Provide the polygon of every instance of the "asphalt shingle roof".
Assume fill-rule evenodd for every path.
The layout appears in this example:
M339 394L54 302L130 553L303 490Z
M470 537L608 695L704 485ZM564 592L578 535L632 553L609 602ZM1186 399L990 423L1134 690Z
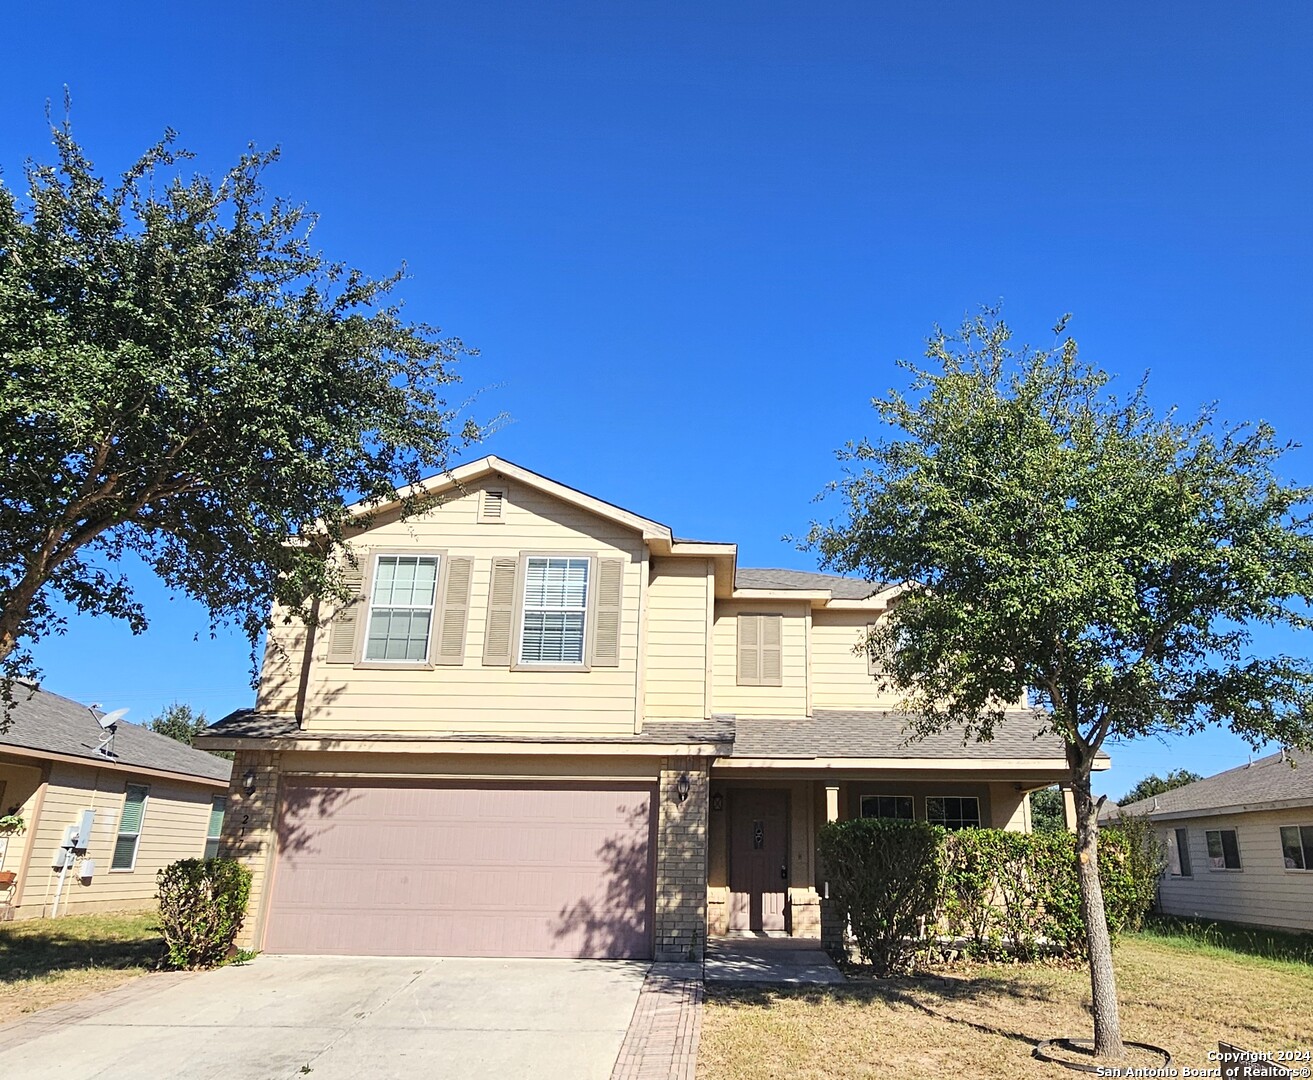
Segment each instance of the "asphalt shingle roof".
M1122 814L1171 814L1218 809L1260 803L1301 800L1313 805L1313 752L1288 751L1267 756L1150 798L1120 806Z
M16 684L14 690L14 703L9 730L0 733L0 749L10 746L88 759L92 763L103 763L107 759L96 752L104 733L91 710L85 705L42 689ZM111 761L124 766L135 766L224 781L230 778L232 763L149 730L142 726L122 721L118 724Z
M960 731L945 731L921 740L909 741L906 715L893 711L815 710L812 718L748 719L738 720L733 755L739 757L922 758L960 759L964 757L986 759L1055 758L1066 762L1062 741L1051 733L1041 735L1042 721L1029 712L1009 713L990 742L964 742Z
M888 586L879 583L825 573L771 568L737 568L735 576L735 587L741 589L807 590L831 590L834 599L858 600L865 599Z

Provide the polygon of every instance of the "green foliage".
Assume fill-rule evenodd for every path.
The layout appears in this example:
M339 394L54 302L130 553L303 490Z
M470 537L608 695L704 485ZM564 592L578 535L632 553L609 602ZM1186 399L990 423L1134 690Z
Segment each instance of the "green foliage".
M1201 775L1186 769L1176 769L1168 772L1165 777L1160 777L1156 774L1151 774L1140 781L1119 801L1121 805L1128 805L1166 792L1202 779Z
M1052 787L1031 792L1030 795L1032 828L1038 832L1066 831L1067 827L1063 793L1058 787Z
M7 833L20 834L26 831L26 823L24 818L18 813L8 813L0 816L0 832Z
M1161 915L1150 915L1139 932L1139 937L1170 945L1174 947L1207 954L1235 954L1260 958L1276 964L1313 966L1313 933L1264 929L1241 924Z
M881 971L903 970L936 948L959 949L978 957L1032 960L1045 953L1076 957L1084 956L1089 944L1081 914L1075 836L1065 830L1029 834L992 829L969 829L950 832L920 823L857 820L829 823L822 829L821 854L836 902L846 911L863 957ZM1108 927L1112 934L1138 929L1152 904L1163 868L1163 853L1148 822L1129 818L1127 827L1100 831L1099 849L1100 880L1106 893Z
M986 739L1028 689L1039 706L1028 723L1057 732L1071 748L1075 773L1086 777L1104 738L1191 731L1220 722L1252 742L1313 747L1313 668L1301 658L1253 656L1253 627L1276 625L1307 629L1313 589L1313 533L1308 512L1311 489L1285 484L1275 471L1284 449L1266 423L1220 427L1211 408L1189 422L1153 413L1143 384L1122 399L1108 393L1109 376L1082 361L1061 321L1054 349L1014 351L1009 327L988 309L951 336L938 329L926 344L927 368L906 363L910 392L892 391L872 403L891 437L851 444L843 452L842 517L811 528L810 539L827 567L908 586L873 633L870 646L886 659L888 684L903 694L921 733L955 727Z
M152 731L190 746L194 744L194 738L208 727L208 721L204 713L195 713L189 705L175 702L149 721L146 726ZM230 760L234 757L231 751L207 751L215 756Z
M278 154L249 152L218 178L182 174L187 152L175 148L171 131L112 184L99 176L66 124L52 128L56 161L27 166L25 198L0 183L0 405L0 669L4 702L11 701L14 677L36 675L31 645L65 626L60 601L79 613L124 619L138 633L147 617L122 567L143 560L167 586L204 604L214 625L236 623L255 642L276 599L290 618L313 619L313 596L344 594L338 570L319 544L287 544L296 535L340 540L350 501L391 499L396 488L447 467L450 453L481 435L447 400L465 345L425 324L406 322L392 293L401 274L375 280L314 250L309 239L316 218L302 207L266 195L261 178ZM423 495L406 495L403 512L423 505Z
M212 967L225 963L244 920L251 884L251 872L235 859L180 859L156 873L161 929L165 939L169 966L184 969Z
M838 905L846 912L856 943L864 958L882 972L907 970L914 962L926 918L932 918L939 895L943 870L941 850L944 829L923 823L872 819L860 819L844 822L829 822L821 829L818 849Z

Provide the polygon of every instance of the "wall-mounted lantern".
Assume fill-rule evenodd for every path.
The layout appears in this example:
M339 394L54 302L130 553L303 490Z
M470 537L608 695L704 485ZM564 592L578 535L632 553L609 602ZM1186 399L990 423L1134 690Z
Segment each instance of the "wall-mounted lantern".
M675 786L676 798L678 802L682 803L687 800L691 787L690 775L686 772L681 774L677 781Z
M713 812L718 812L723 811L724 805L724 794L721 792L716 792L711 796L710 803L710 807Z
M256 789L256 774L255 769L251 768L246 770L243 776L243 790L248 797L253 795Z

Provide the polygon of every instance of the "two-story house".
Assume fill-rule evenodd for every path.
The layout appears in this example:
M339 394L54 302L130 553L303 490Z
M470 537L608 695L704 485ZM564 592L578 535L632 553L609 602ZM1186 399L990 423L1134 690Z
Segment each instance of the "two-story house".
M925 819L950 827L1029 828L1027 793L1065 776L1064 751L1033 714L1018 708L992 742L966 745L954 734L911 743L860 642L897 590L828 574L739 568L734 544L677 539L666 526L491 456L430 481L434 507L404 521L384 508L351 537L357 600L323 612L317 629L274 621L255 708L215 724L205 745L237 751L224 834L225 849L248 862L255 878L244 944L270 952L682 958L701 954L707 936L740 930L818 937L827 886L816 856L817 830L828 820L859 816Z

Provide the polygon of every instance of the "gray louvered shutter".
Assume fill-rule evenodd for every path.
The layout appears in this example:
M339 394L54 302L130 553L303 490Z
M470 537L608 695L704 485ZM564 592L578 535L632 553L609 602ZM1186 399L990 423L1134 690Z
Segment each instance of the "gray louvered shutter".
M782 686L782 639L783 615L765 615L760 617L760 656L759 667L760 685L769 686Z
M619 667L620 641L620 630L622 610L623 579L625 563L623 559L599 559L597 563L597 577L595 599L595 615L593 632L592 667Z
M489 666L509 666L511 662L511 648L515 600L515 584L519 559L512 557L493 558L488 601L484 646L483 664Z
M364 613L362 590L367 554L360 552L356 566L345 565L342 570L343 584L355 599L350 600L332 616L329 629L327 663L354 663L356 659L356 645L359 623Z
M473 568L473 559L469 557L452 557L447 560L445 587L442 598L441 625L435 663L441 665L461 665L464 660L465 645Z
M760 616L740 613L737 618L737 681L739 685L760 685Z

